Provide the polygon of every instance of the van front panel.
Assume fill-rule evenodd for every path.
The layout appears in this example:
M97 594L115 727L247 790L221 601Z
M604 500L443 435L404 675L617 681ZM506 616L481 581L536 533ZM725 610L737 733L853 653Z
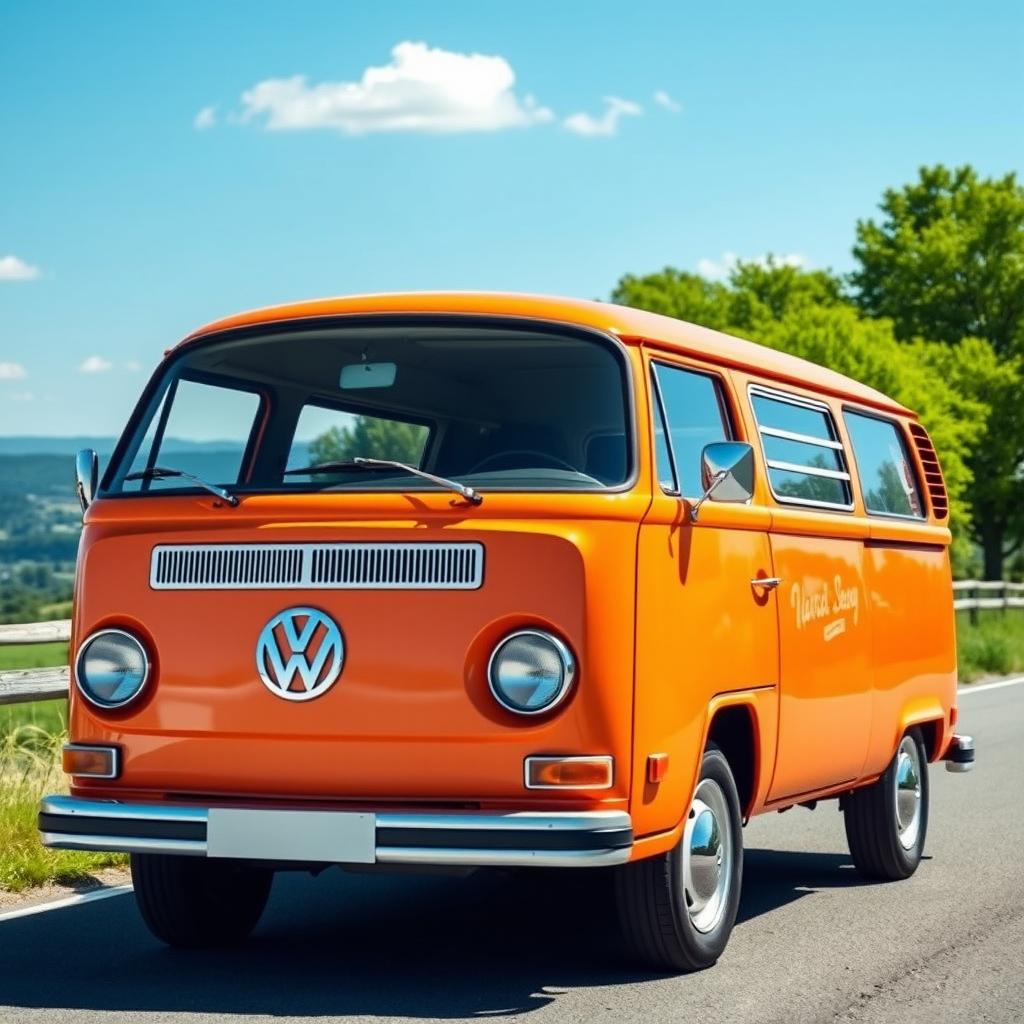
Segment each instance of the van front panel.
M260 510L261 499L250 499L244 511L200 511L201 501L159 498L159 514L118 521L119 502L97 505L84 535L80 571L88 586L80 591L76 614L76 640L109 626L126 628L140 636L152 655L152 676L140 701L120 711L100 712L78 697L72 701L72 733L79 742L114 741L126 750L118 787L169 792L398 800L551 799L551 793L524 791L523 760L531 754L611 754L616 766L613 786L594 795L601 800L621 799L628 793L632 678L632 596L635 568L636 500L608 498L601 519L506 519L496 507L453 523L439 500L413 518L406 507L370 522L351 512L311 525L309 513ZM240 587L153 589L149 575L156 546L266 542L267 538L291 542L477 543L483 547L483 578L478 589L321 589L310 591ZM315 700L284 700L260 679L260 633L275 616L292 607L311 607L330 615L344 637L344 663L336 682ZM565 640L578 662L578 675L565 705L547 715L520 717L499 706L488 686L487 665L494 647L508 632L531 627L546 629ZM389 495L392 506L407 504Z

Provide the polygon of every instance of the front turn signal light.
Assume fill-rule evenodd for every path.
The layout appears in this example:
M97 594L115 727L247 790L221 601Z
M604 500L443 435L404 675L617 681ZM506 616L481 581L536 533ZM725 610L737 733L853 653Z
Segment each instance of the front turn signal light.
M106 779L118 778L120 767L119 748L110 746L85 745L81 744L67 744L62 749L62 766L65 773L73 776Z
M535 756L527 758L525 764L525 784L527 789L606 789L611 787L613 782L613 758L609 756L586 756L552 757Z

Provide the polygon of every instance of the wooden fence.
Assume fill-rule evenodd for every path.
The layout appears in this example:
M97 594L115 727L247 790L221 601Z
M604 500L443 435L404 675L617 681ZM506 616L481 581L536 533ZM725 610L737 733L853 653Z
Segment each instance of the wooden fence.
M953 586L955 596L954 607L958 610L968 610L974 612L985 609L993 609L1024 608L1024 583L1014 583L1002 581L971 581L954 581Z
M69 667L65 666L0 671L0 705L42 700L64 698L68 695L69 677ZM0 645L27 645L52 642L67 642L70 637L70 620L56 621L28 624L0 625Z
M0 671L0 705L60 698L68 696L69 668L65 666ZM970 580L953 582L955 610L969 611L972 621L977 621L978 612L984 610L1024 609L1024 583ZM61 620L30 624L0 625L0 645L26 645L50 642L68 642L70 634L70 620Z

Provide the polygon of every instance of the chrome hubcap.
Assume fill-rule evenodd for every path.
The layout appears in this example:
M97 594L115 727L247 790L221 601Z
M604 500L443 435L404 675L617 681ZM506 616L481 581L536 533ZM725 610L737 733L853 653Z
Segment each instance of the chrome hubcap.
M895 800L896 822L899 839L904 849L910 850L915 846L920 829L922 788L921 781L921 768L917 743L908 735L902 740L896 756L895 787Z
M733 851L727 800L721 788L712 779L704 779L698 786L688 816L682 842L684 897L690 919L696 929L703 933L711 932L718 924L725 910L731 885Z

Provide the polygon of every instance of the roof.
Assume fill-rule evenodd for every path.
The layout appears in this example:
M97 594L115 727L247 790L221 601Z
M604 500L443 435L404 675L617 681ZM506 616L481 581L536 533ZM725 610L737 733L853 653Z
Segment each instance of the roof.
M225 329L319 317L379 313L458 313L521 317L586 326L610 333L630 341L644 340L681 353L710 358L718 363L772 377L777 380L814 388L870 405L906 413L911 412L884 394L844 375L795 356L762 345L670 317L603 302L527 294L476 292L416 292L348 296L310 300L244 312L207 324L184 339L182 345Z

